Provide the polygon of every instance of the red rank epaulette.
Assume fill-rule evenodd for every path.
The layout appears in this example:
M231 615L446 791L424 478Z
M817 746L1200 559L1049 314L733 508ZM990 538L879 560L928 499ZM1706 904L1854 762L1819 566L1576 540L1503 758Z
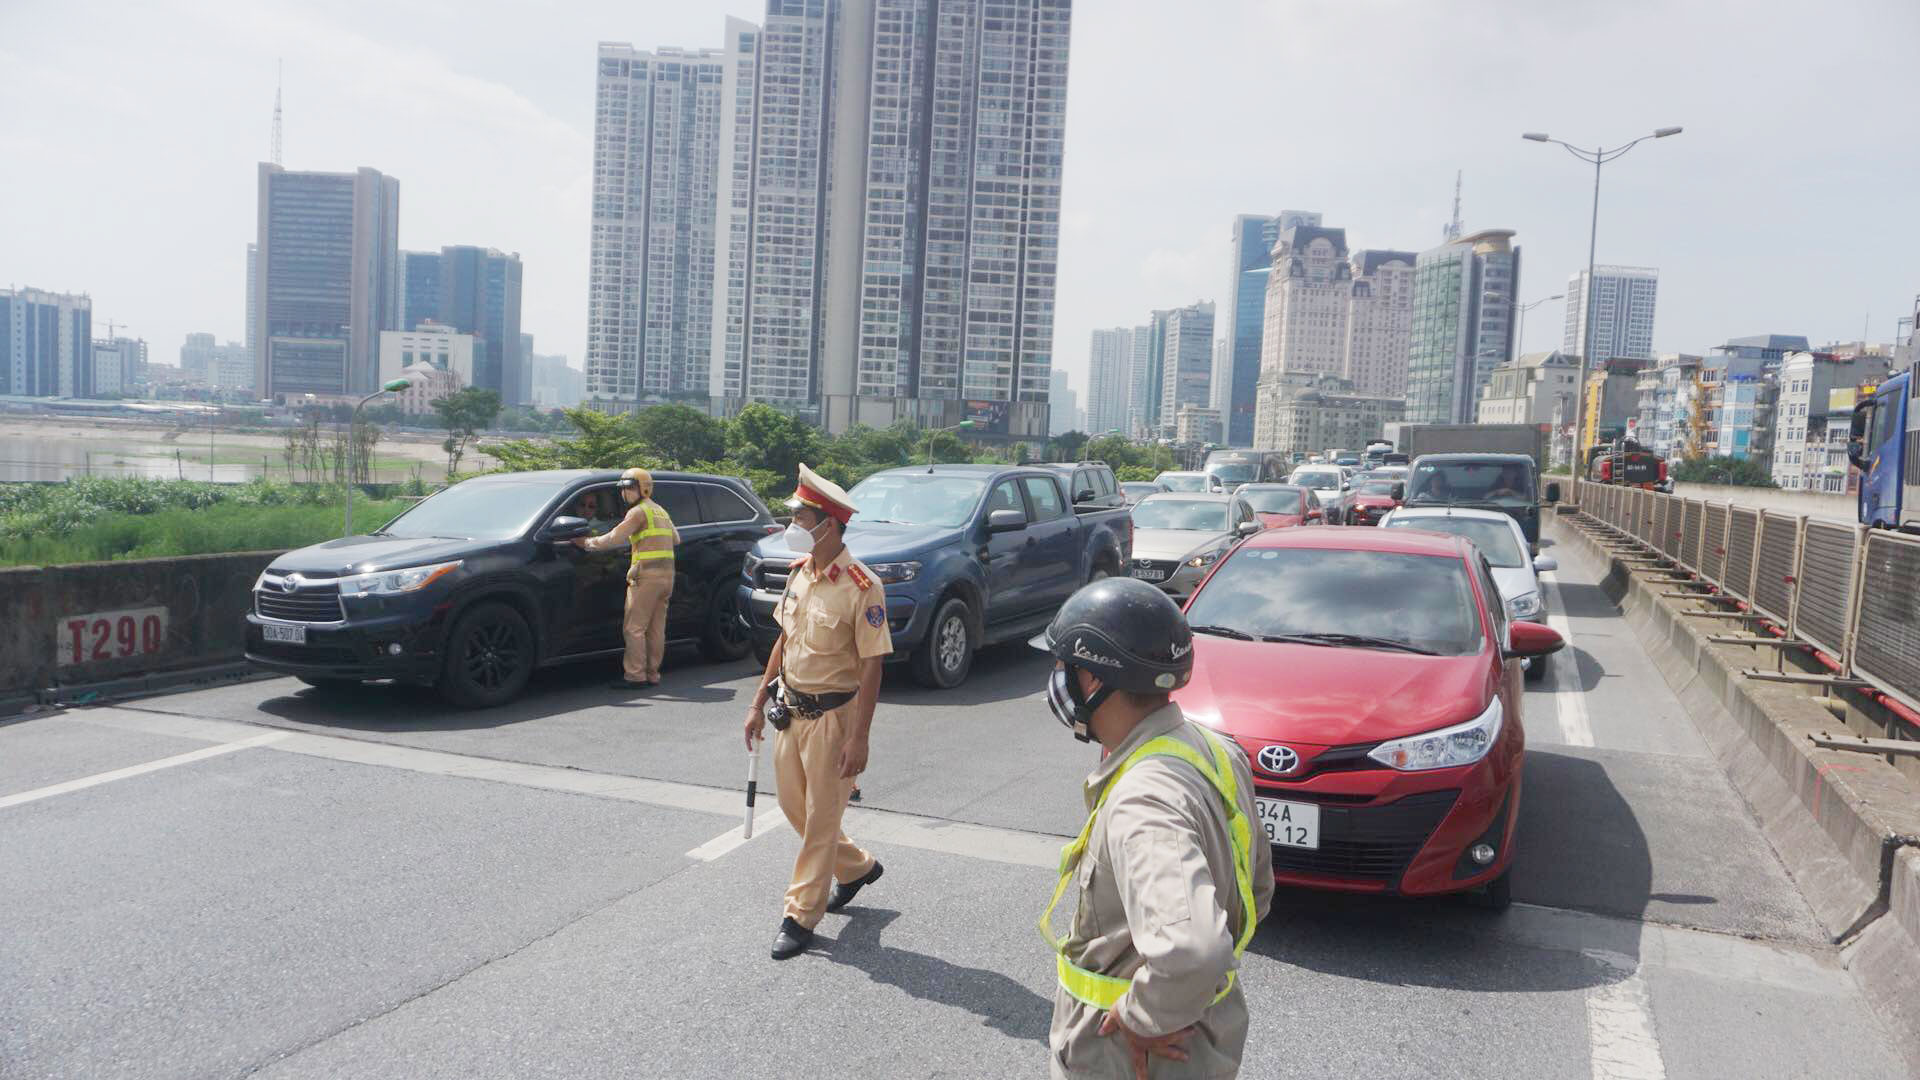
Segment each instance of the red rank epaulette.
M830 583L837 583L838 577L840 576L841 568L838 564L833 564L828 571L827 577Z
M871 587L873 581L857 566L849 566L849 578L860 590L865 591Z

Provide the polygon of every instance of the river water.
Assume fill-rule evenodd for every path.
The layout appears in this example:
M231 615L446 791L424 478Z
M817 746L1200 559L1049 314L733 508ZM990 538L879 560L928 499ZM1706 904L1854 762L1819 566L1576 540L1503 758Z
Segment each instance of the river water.
M203 441L192 451L155 442L0 435L0 481L57 481L83 475L136 476L239 482L261 476L264 469L284 471L263 452L260 463L230 463L207 465L207 447ZM238 447L221 452L221 457L232 458L240 453ZM197 452L199 460L189 455Z

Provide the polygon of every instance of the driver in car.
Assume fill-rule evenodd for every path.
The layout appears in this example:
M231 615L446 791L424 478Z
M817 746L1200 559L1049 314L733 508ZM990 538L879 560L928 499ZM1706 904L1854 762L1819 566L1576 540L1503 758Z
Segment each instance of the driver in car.
M1519 466L1509 465L1503 467L1500 475L1488 493L1488 498L1525 498L1525 478Z

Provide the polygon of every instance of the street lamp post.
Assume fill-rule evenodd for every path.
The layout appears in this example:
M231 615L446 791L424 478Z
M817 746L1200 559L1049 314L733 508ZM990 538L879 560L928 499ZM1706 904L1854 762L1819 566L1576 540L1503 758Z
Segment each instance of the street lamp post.
M361 398L350 415L349 434L347 449L345 513L344 537L352 536L352 506L355 436L360 409L369 401L385 393L404 391L411 385L409 379L399 378L387 382L379 389Z
M1524 351L1524 341L1523 332L1525 314L1533 308L1554 300L1564 299L1564 294L1555 294L1529 303L1519 305L1516 309L1515 348L1516 358Z
M937 432L959 430L972 428L975 423L971 420L964 420L956 424L946 427L929 429L927 444L927 463L930 471L933 465L933 437Z
M1597 240L1597 218L1602 166L1624 155L1639 143L1650 138L1663 138L1681 133L1681 126L1662 127L1618 147L1587 150L1538 132L1523 133L1522 138L1530 141L1559 144L1575 157L1594 166L1594 189L1591 214L1588 271L1586 286L1583 340L1578 372L1572 459L1578 476L1580 444L1584 430L1587 373L1592 351L1594 292L1594 271Z

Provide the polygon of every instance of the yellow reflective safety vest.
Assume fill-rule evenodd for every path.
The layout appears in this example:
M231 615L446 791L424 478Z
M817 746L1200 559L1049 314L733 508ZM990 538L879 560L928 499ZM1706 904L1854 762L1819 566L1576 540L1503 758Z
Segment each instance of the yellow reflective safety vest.
M1131 985L1131 979L1106 975L1077 966L1067 957L1065 939L1052 934L1051 917L1086 849L1096 819L1107 798L1128 770L1143 759L1158 756L1175 757L1189 764L1210 782L1222 799L1228 816L1235 871L1244 922L1234 944L1236 966L1258 926L1251 871L1253 861L1251 824L1240 807L1236 779L1226 752L1212 732L1202 732L1212 752L1211 762L1186 743L1168 735L1151 739L1132 752L1107 782L1079 835L1062 849L1059 880L1051 900L1038 922L1041 934L1055 952L1059 985L1072 997L1096 1009L1110 1010ZM1212 1000L1215 1004L1226 996L1234 985L1236 972L1232 970Z
M645 527L631 535L629 539L631 547L631 564L636 567L658 560L672 560L674 556L674 527L669 515L649 498L639 504L645 515Z

